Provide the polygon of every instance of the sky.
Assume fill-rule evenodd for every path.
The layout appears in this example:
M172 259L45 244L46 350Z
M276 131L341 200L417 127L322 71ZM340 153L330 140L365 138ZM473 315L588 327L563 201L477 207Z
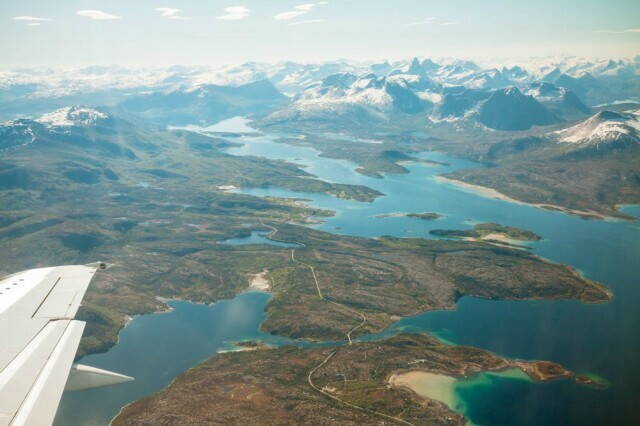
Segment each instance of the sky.
M609 58L630 57L640 54L640 0L302 0L2 0L0 7L0 67L115 65L139 66L196 65L215 65L253 61L274 62L284 60L311 62L338 59L369 60L443 56L476 59L564 55Z

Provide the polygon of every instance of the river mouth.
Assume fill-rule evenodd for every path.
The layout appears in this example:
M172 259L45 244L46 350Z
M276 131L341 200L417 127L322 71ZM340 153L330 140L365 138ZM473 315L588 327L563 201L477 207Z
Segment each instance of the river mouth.
M408 164L409 173L376 179L355 172L357 165L347 161L324 158L311 148L286 145L275 141L277 136L251 136L233 138L244 145L226 150L233 155L254 155L286 160L305 166L305 170L327 181L370 186L386 195L370 203L343 200L324 194L294 192L278 188L241 188L234 191L252 195L308 199L313 206L336 211L336 215L311 226L328 232L369 237L385 235L428 238L431 229L470 229L474 223L493 222L530 230L541 236L542 240L528 245L533 252L555 262L568 264L610 287L616 296L612 302L600 305L587 305L570 301L512 302L462 298L455 310L425 313L400 320L383 335L401 332L429 332L451 343L475 346L509 357L534 360L545 359L560 363L572 370L600 375L612 384L608 389L596 390L577 386L565 380L541 385L502 376L482 376L483 380L469 387L457 387L456 397L469 421L480 424L525 425L546 424L551 425L578 424L582 425L629 424L629 419L640 418L640 369L635 368L640 347L640 288L638 260L640 256L640 227L637 222L588 221L561 213L484 197L437 181L437 175L477 164L436 153L422 153L419 157L447 164L435 166ZM65 395L60 410L58 425L102 425L116 413L122 405L161 389L176 375L228 346L230 342L246 339L262 340L278 345L291 341L261 334L259 328L269 296L262 293L248 293L206 308L216 310L212 317L198 313L202 305L182 305L188 302L173 302L174 312L136 318L122 333L120 343L107 353L84 358L84 363L136 376L138 383ZM445 217L434 221L424 221L392 214L398 212L439 212ZM171 348L135 336L136 331L182 347L185 353L171 355ZM152 374L146 375L143 363L151 352L167 363L155 367ZM233 243L267 244L266 235L258 233ZM200 337L186 342L173 341L186 329L196 330ZM211 329L220 331L220 324L226 324L231 333L210 335ZM238 129L227 123L210 131L233 131ZM623 211L639 216L639 206L627 206ZM141 362L130 363L134 353L139 353ZM84 411L92 412L78 421L73 420Z

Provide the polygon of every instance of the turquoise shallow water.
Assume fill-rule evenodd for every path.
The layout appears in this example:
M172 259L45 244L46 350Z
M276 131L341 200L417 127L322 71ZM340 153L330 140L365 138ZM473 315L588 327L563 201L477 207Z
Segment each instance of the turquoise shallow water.
M453 170L478 165L436 153L423 153L420 157L450 164L436 167L416 163L406 166L411 173L376 179L354 173L355 165L347 161L322 158L313 149L276 143L271 136L234 139L246 144L228 151L237 155L256 155L291 161L305 166L306 170L328 181L366 185L387 194L372 203L361 203L319 194L297 193L277 188L239 190L247 194L309 198L314 206L335 210L337 214L316 227L330 232L373 237L383 235L428 237L429 230L437 228L469 228L473 223L490 221L531 230L542 236L543 240L531 245L533 252L551 260L572 265L589 277L607 284L616 294L613 302L600 305L587 305L570 301L505 302L463 298L455 311L434 312L403 319L389 330L387 334L403 330L430 332L451 342L481 347L506 356L525 359L547 359L558 362L575 371L596 373L609 380L613 385L604 391L577 386L567 380L539 385L495 375L477 385L461 387L458 391L466 415L476 424L515 425L573 425L632 424L640 417L640 371L637 367L640 349L640 223L618 221L588 221L564 214L482 197L436 179L437 175ZM108 353L87 358L83 362L139 376L138 380L140 388L135 398L163 387L172 376L205 358L216 350L208 341L238 340L243 333L258 333L266 298L260 302L247 305L246 315L254 321L246 328L230 326L230 333L197 339L185 344L185 352L197 354L179 362L156 365L164 380L138 374L126 364L137 353L150 353L146 341L126 338L130 328L147 317L138 318L124 331L121 343ZM60 411L67 419L71 411L100 411L100 400L83 394L102 392L102 398L115 400L112 406L133 400L133 392L114 387L66 396ZM187 323L153 322L163 315L154 315L137 326L149 333L162 333L167 339L176 337L187 324L206 332L214 323L194 315ZM442 220L428 221L404 217L378 217L393 212L436 212L446 215ZM214 320L230 324L216 305L209 309L215 310ZM640 217L640 207L628 206L624 212ZM208 129L215 131L233 131L237 121L231 127ZM224 303L244 303L246 295ZM258 243L262 236L250 236Z

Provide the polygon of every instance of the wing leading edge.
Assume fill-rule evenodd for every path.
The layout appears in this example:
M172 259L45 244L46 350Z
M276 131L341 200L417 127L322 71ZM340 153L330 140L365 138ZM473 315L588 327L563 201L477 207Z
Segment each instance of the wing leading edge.
M65 386L68 390L83 389L128 381L132 378L103 370L72 364L86 323L74 319L88 285L98 269L103 268L105 264L93 264L34 269L7 276L0 281L0 389L0 426L35 425L48 425L52 423Z

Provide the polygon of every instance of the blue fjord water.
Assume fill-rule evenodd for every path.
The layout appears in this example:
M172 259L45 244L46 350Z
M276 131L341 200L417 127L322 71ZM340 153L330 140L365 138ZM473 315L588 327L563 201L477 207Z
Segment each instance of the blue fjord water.
M238 245L247 245L264 244L287 248L293 248L300 247L300 245L296 243L291 243L283 242L272 240L267 238L269 232L261 231L252 231L250 236L245 237L233 238L222 241L220 241L221 244Z
M560 213L484 197L436 179L436 175L477 164L436 153L423 153L417 157L447 163L437 167L417 162L407 165L409 173L377 179L357 174L352 162L324 158L311 148L291 146L275 142L275 135L235 139L245 145L227 150L234 155L255 155L290 161L304 166L307 171L327 181L366 185L386 194L370 204L338 199L327 195L293 192L277 188L239 189L246 194L306 198L315 206L336 211L336 215L315 227L331 232L371 237L385 235L408 237L429 237L429 229L465 229L479 222L493 222L529 229L542 236L543 240L530 246L535 253L550 260L571 265L590 278L604 283L614 291L615 299L607 304L587 305L573 301L492 301L463 297L454 311L432 312L401 320L383 334L387 335L400 331L426 331L453 343L481 347L505 356L524 359L546 359L558 362L575 371L600 375L611 382L611 387L601 390L578 386L569 381L538 384L494 375L456 389L458 399L463 402L463 412L474 424L509 425L574 425L632 424L640 418L640 371L637 367L640 356L640 223L620 221L589 221ZM269 338L258 331L268 297L254 292L209 307L178 302L173 313L138 317L122 332L120 343L108 353L87 357L83 362L137 376L137 383L65 395L59 419L71 419L83 412L101 413L96 423L77 421L57 424L103 424L124 404L162 388L178 373L204 359L228 342L245 338ZM438 212L446 217L431 222L390 214L407 212ZM166 343L161 352L149 338L160 334ZM224 307L232 305L244 314L234 319ZM182 342L185 327L191 328L194 338L188 342ZM640 217L639 206L628 206L623 211ZM213 131L235 131L222 125ZM257 234L247 238L257 242L263 237ZM193 309L209 313L199 316ZM111 408L100 408L107 400ZM240 119L232 125L244 124Z
M100 388L78 392L65 393L56 420L56 425L102 426L108 424L123 406L167 386L174 377L208 358L216 352L233 349L232 342L246 340L260 340L274 345L285 344L289 340L265 334L259 331L259 326L264 319L264 308L271 295L260 292L249 292L211 306L183 301L170 301L171 312L136 317L121 331L119 343L106 353L88 356L82 359L82 363L115 371L136 377L135 381L114 387Z

